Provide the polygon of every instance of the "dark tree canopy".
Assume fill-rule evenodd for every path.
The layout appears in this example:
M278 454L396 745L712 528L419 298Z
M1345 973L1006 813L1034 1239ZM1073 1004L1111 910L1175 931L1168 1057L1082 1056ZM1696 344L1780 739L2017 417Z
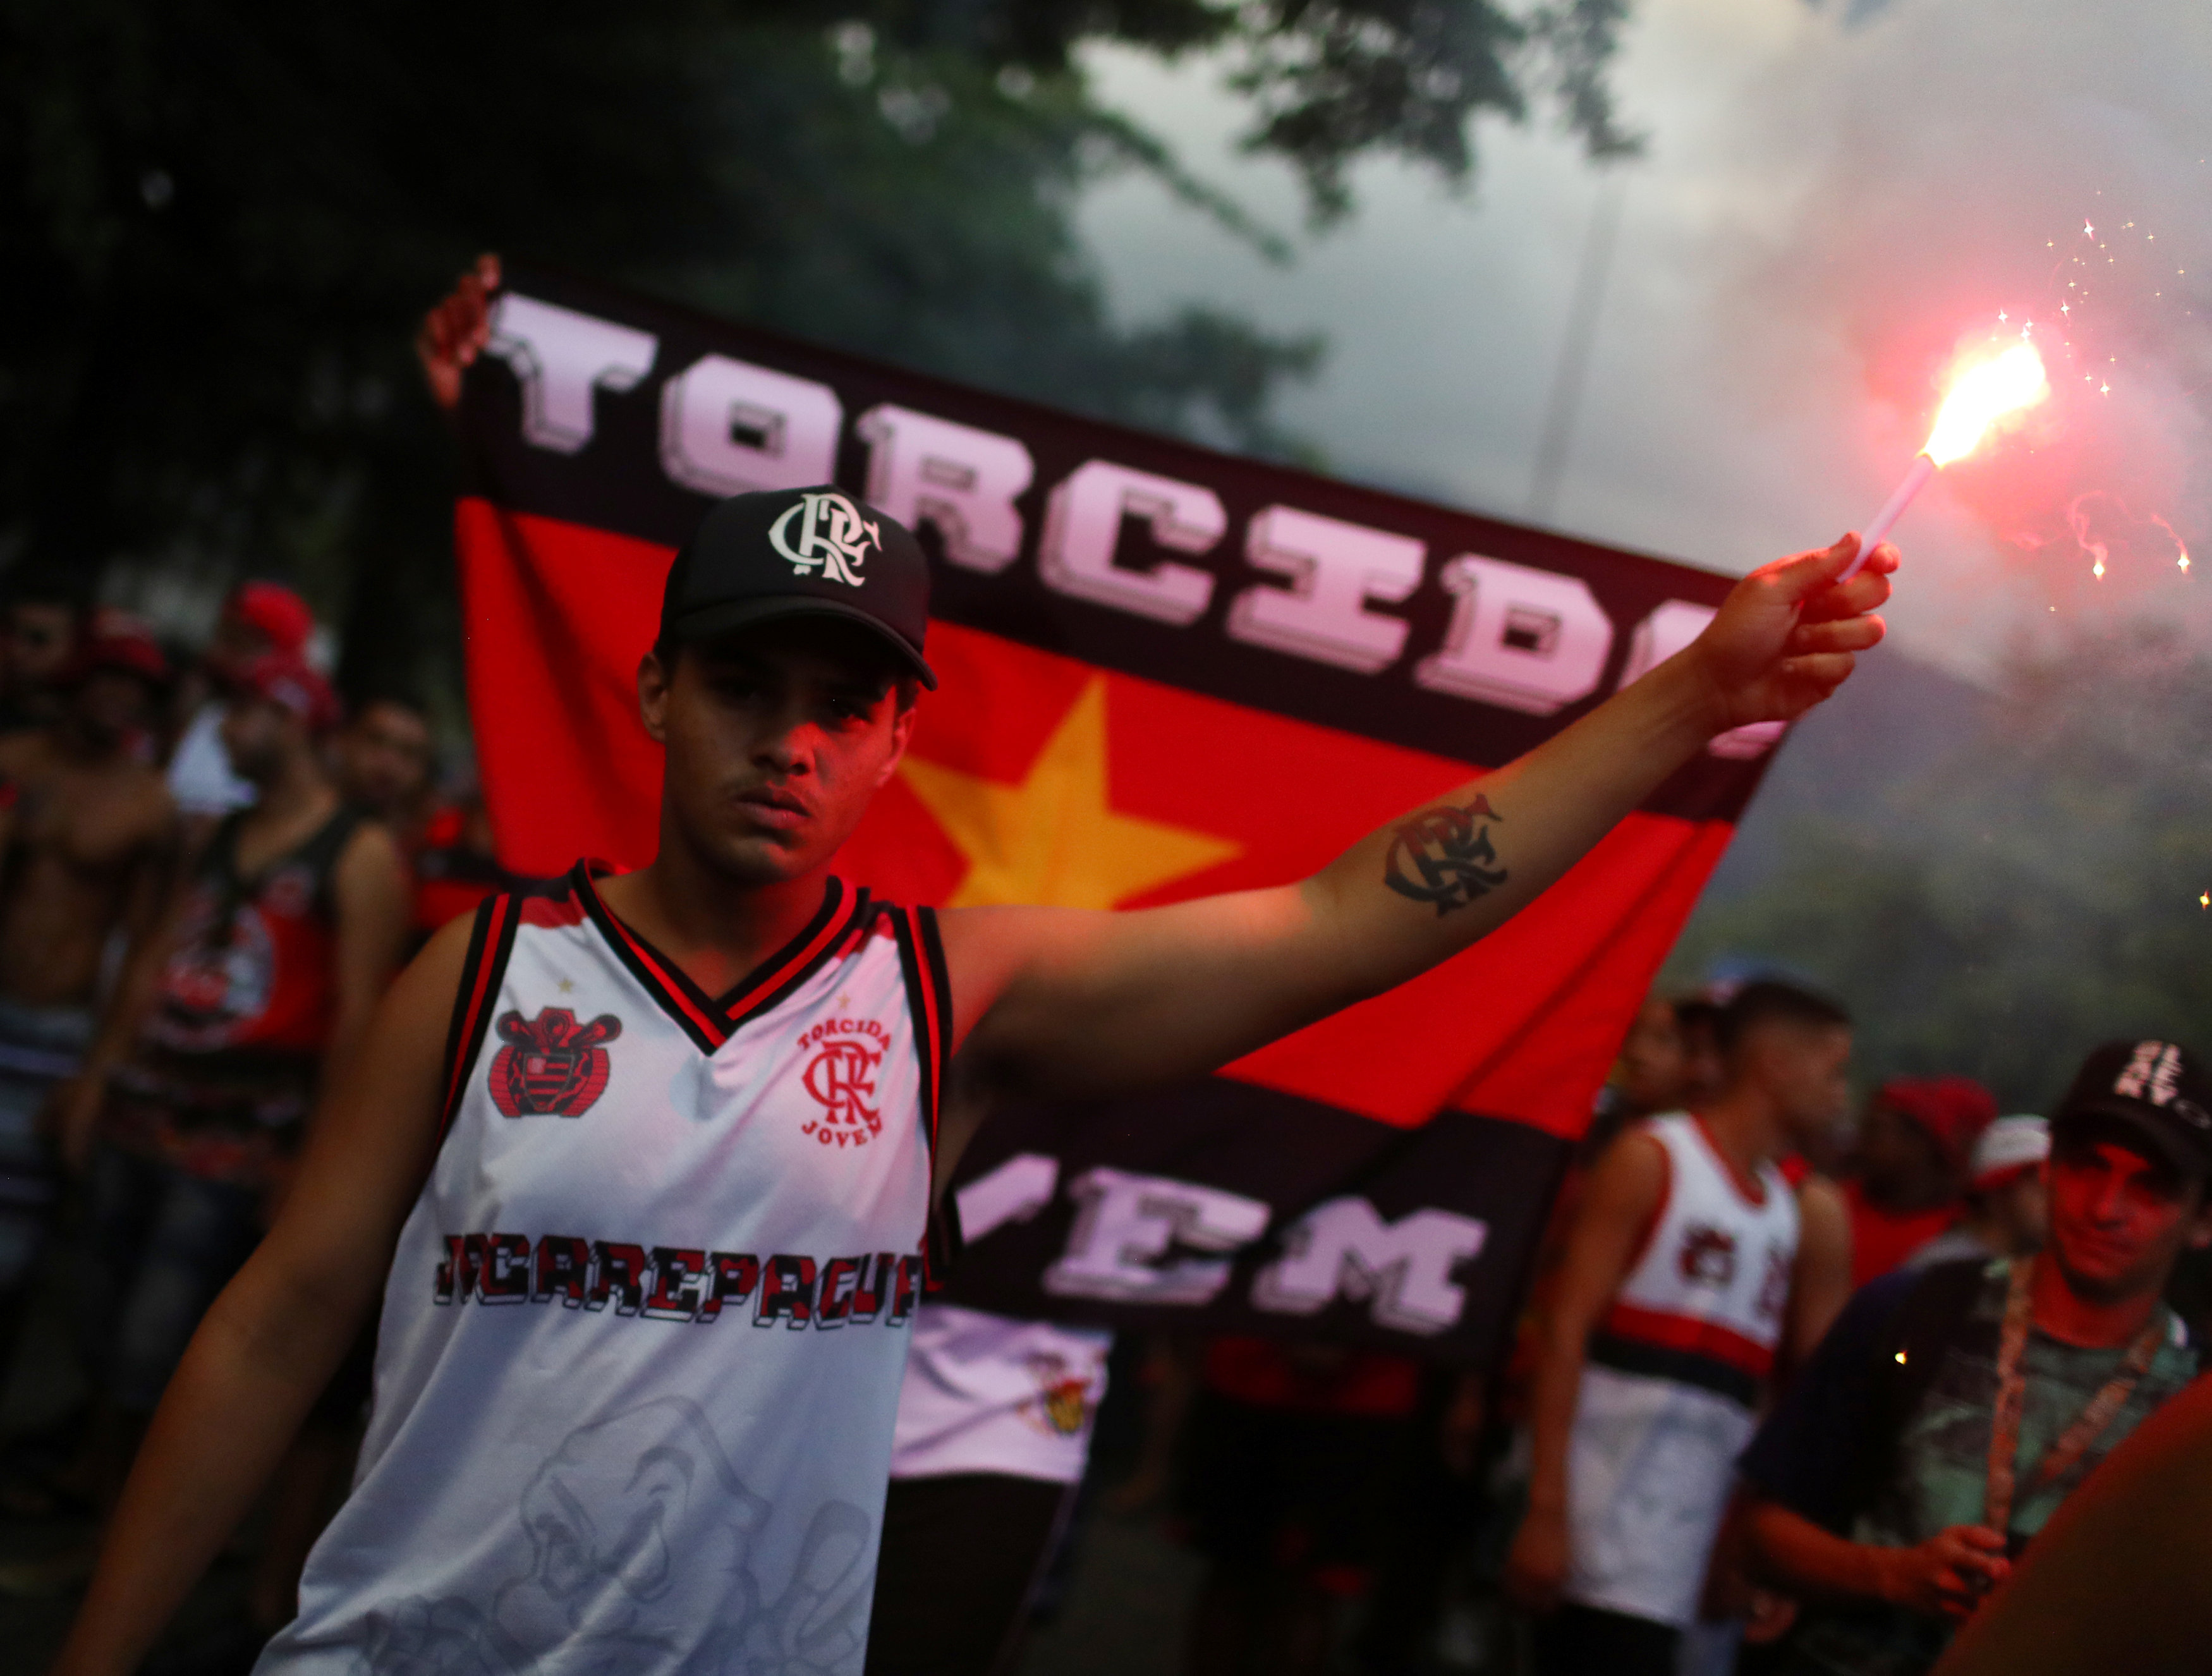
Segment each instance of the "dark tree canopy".
M1284 154L1307 179L1317 216L1343 210L1345 163L1364 152L1397 152L1462 178L1475 113L1524 114L1531 95L1552 94L1594 149L1620 145L1600 79L1621 0L1559 0L1516 16L1480 0L892 0L745 4L687 0L643 9L574 3L283 5L267 0L0 0L0 156L11 295L0 355L0 559L90 580L112 562L167 578L289 575L345 626L350 675L414 671L418 646L450 641L446 446L409 359L412 323L476 251L491 248L617 278L720 312L1065 405L1262 451L1290 446L1267 422L1271 390L1315 365L1320 349L1206 311L1117 331L1071 226L1077 191L1103 168L1140 167L1267 249L1279 243L1182 172L1158 143L1088 99L1076 53L1089 40L1224 54L1253 111L1252 145Z

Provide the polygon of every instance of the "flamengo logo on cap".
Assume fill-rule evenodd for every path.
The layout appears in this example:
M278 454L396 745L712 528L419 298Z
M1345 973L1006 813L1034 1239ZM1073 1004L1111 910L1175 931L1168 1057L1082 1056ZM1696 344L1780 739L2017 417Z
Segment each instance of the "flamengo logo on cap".
M833 492L809 492L776 519L769 532L770 543L781 555L792 562L797 575L811 575L816 566L821 566L823 577L859 588L865 580L857 573L869 547L882 548L878 525L862 519L857 508L844 495ZM795 544L787 535L793 520L802 517Z
M2164 1108L2173 1099L2180 1069L2179 1049L2172 1045L2154 1040L2138 1042L2130 1062L2115 1080L2114 1094L2144 1100L2156 1107Z

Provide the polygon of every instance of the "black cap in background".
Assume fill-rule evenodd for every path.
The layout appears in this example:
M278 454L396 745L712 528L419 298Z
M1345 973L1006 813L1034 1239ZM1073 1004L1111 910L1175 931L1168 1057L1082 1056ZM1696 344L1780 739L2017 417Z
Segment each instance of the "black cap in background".
M693 641L779 618L805 616L840 617L873 630L894 649L923 685L934 689L938 681L923 658L929 601L929 573L923 550L909 531L878 510L858 504L830 485L806 489L763 491L732 496L711 509L674 560L664 594L660 633L664 643Z
M2122 1122L2141 1135L2164 1158L2192 1179L2212 1175L2212 1080L2203 1061L2181 1045L2154 1039L2110 1041L2092 1051L2051 1120L2054 1141L2063 1138L2068 1127L2087 1118L2105 1118Z

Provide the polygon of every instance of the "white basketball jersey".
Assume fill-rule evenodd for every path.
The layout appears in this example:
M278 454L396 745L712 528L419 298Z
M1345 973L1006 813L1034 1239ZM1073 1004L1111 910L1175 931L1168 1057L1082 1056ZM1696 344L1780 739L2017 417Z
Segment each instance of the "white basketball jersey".
M1683 1627L1694 1621L1707 1561L1782 1331L1798 1242L1797 1200L1779 1170L1763 1163L1750 1192L1717 1153L1697 1118L1674 1113L1641 1126L1664 1149L1669 1170L1665 1199L1636 1260L1589 1345L1568 1454L1571 1570L1564 1594L1571 1600Z
M934 916L880 905L832 880L815 920L726 998L713 999L607 912L583 865L552 893L495 897L480 910L456 1009L442 1149L398 1243L381 1319L374 1413L351 1494L308 1560L297 1618L264 1652L260 1672L672 1673L738 1676L861 1670L895 1412L923 1262L937 1088L951 1039Z

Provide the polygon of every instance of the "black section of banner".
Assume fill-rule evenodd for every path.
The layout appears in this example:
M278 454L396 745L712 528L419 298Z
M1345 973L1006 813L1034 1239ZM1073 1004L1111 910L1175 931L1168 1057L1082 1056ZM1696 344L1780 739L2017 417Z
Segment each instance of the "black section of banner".
M1420 1128L1401 1129L1306 1099L1216 1078L1145 1100L1000 1111L985 1126L963 1161L954 1190L1016 1179L1025 1158L1056 1163L1056 1184L1048 1204L968 1236L969 1247L945 1295L951 1302L1014 1315L1146 1328L1339 1341L1473 1366L1493 1366L1504 1353L1570 1144L1523 1124L1446 1109ZM1311 1211L1364 1200L1382 1235L1335 1264L1330 1280L1286 1299L1262 1278ZM1157 1272L1226 1260L1229 1271L1210 1297L1172 1303L1098 1295L1094 1278L1101 1271ZM1267 1206L1263 1235L1227 1253L1202 1239L1205 1213L1193 1211L1193 1187ZM1469 1235L1454 1224L1419 1250L1405 1235L1421 1211L1438 1211L1481 1226L1479 1251L1448 1263L1432 1254ZM1098 1169L1118 1172L1117 1205L1139 1211L1125 1226L1101 1220ZM1200 1242L1170 1237L1158 1252L1142 1253L1169 1224L1200 1229ZM1446 1320L1437 1312L1437 1283L1457 1293Z
M1020 440L1035 463L1032 486L1015 501L1024 526L1019 556L994 575L948 565L934 525L920 529L935 571L933 616L1095 665L1298 720L1489 768L1513 759L1586 712L1618 686L1638 624L1668 600L1717 605L1729 579L1677 564L1198 447L695 314L555 271L509 264L509 290L656 335L651 369L624 391L601 386L592 396L589 437L568 452L525 439L521 386L505 361L487 354L469 373L464 404L467 489L503 506L675 547L686 538L713 499L674 482L662 462L661 410L666 382L711 352L831 386L844 414L836 481L858 497L867 482L867 450L854 422L886 402ZM1249 588L1287 589L1286 577L1248 563L1244 543L1252 514L1278 505L1421 541L1428 554L1420 586L1400 605L1368 601L1367 611L1407 621L1404 649L1388 667L1371 674L1240 640L1226 631L1231 604ZM1448 561L1474 554L1581 578L1613 623L1602 676L1589 695L1546 716L1421 687L1414 666L1443 644L1454 604L1440 577ZM1164 561L1201 566L1217 577L1209 605L1195 621L1180 626L1056 592L1039 576L1036 555L1050 489L1094 458L1211 489L1228 513L1227 534L1203 556L1158 550L1141 521L1124 520L1116 564L1140 571ZM1755 788L1771 752L1747 762L1701 754L1644 801L1646 811L1696 819L1735 819Z

